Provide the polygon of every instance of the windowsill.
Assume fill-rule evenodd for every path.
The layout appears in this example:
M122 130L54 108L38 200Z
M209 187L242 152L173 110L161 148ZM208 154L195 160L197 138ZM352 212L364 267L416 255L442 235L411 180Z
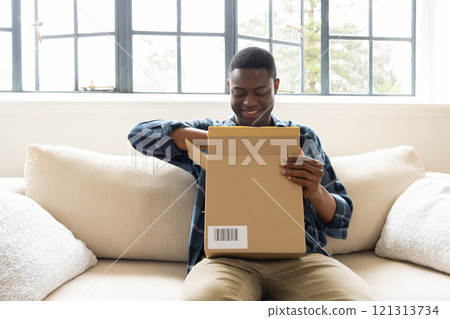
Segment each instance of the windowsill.
M130 103L135 104L174 104L185 103L189 104L196 103L202 104L217 103L229 103L229 96L226 94L156 94L134 93L130 94L112 93L38 93L31 92L23 93L6 93L0 93L0 105L6 105L12 103L28 103L32 102L45 103L80 103L87 102L91 104L101 103L116 104ZM381 105L433 105L450 106L450 97L434 98L403 96L323 96L301 95L294 96L290 95L277 94L276 99L276 105L285 104L285 105L294 104L320 105L324 106L343 105L353 106L362 105L372 106Z

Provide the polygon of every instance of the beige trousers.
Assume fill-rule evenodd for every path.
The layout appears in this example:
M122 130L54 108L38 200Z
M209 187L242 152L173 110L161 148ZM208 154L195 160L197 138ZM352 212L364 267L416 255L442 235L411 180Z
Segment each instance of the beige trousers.
M268 300L290 301L295 300L309 301L360 300L373 300L373 293L369 286L358 276L347 267L334 259L317 253L310 253L299 259L275 260L257 260L226 258L205 258L194 267L188 275L185 281L182 294L182 300Z

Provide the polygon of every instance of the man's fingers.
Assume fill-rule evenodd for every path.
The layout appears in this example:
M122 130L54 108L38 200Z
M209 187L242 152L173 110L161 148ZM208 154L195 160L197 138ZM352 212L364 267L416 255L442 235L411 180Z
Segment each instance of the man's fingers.
M301 163L305 162L309 162L313 163L317 165L324 165L321 162L313 158L307 156L301 155L300 155L296 157L289 157L285 158L285 162L289 162L289 163L293 162L301 165Z
M304 169L294 169L284 168L281 170L281 174L285 176L289 176L298 178L302 178L310 180L316 180L320 181L323 176L323 172L322 168L317 167L305 164L303 168Z
M306 179L297 177L289 176L288 179L291 182L299 185L305 188L313 188L315 184L315 183Z

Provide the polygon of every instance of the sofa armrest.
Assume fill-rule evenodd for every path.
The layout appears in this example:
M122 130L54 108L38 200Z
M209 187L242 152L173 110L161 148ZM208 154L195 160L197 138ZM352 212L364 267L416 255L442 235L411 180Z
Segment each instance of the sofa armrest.
M0 180L0 191L4 191L16 193L24 195L25 193L25 181L23 177L1 177Z
M450 174L437 172L426 172L426 177L431 178L432 178L445 181L450 181Z

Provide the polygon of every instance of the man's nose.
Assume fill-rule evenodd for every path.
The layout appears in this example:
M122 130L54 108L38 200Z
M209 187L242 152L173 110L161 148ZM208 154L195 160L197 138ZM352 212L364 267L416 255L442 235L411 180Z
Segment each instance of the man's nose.
M248 107L254 107L256 104L256 99L254 95L252 94L248 94L245 100L244 99L244 104Z

